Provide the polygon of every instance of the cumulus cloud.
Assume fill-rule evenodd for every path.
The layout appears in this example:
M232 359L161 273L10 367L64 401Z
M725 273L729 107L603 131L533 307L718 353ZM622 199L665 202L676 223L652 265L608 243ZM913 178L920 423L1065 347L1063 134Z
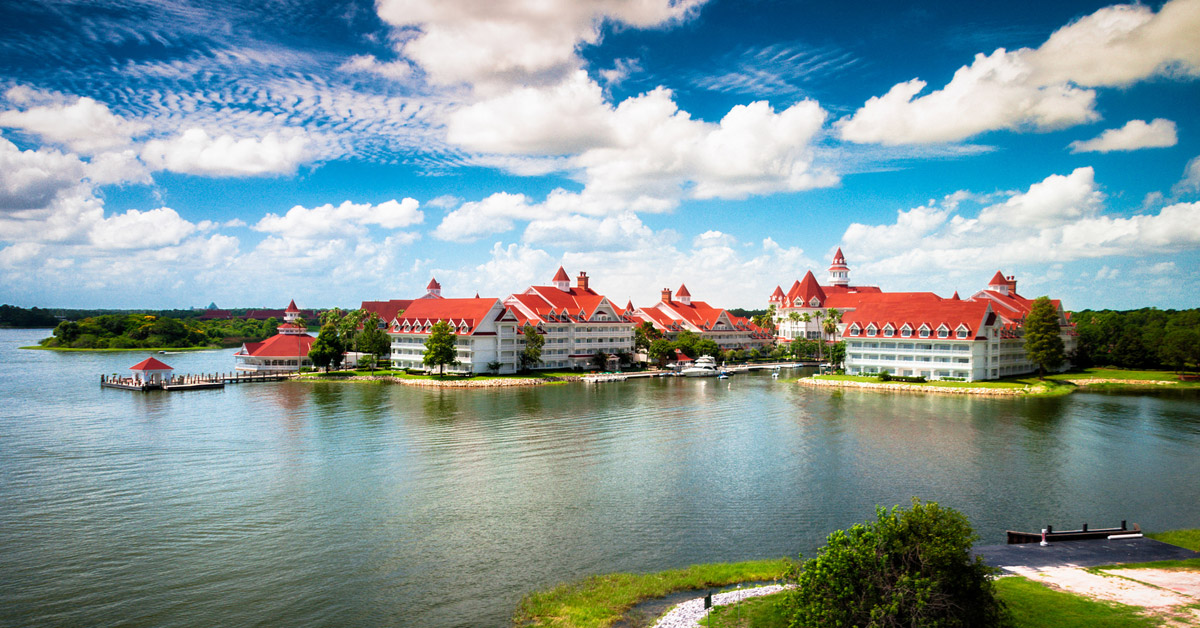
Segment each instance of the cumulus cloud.
M100 249L140 249L157 248L179 244L185 238L197 230L197 226L183 219L171 208L163 207L143 212L133 209L105 219L93 226L89 235L92 243Z
M367 226L376 225L389 230L399 229L423 222L424 214L418 209L419 203L415 199L406 198L399 202L394 199L376 205L346 201L337 206L327 204L309 209L298 205L293 207L282 216L269 212L252 227L256 230L281 236L287 241L323 239L341 235L350 236L360 236L367 233Z
M1173 189L1176 193L1193 192L1200 191L1200 155L1189 161L1185 167L1183 176Z
M21 110L0 111L0 127L12 128L36 135L42 139L65 147L72 151L87 155L109 149L129 146L135 136L145 133L149 128L148 124L128 120L111 112L107 105L86 97L81 97L70 103L54 102ZM48 98L35 96L28 88L14 87L5 94L10 101L27 102Z
M1200 76L1200 47L1195 45L1195 33L1200 31L1200 0L1171 0L1157 13L1143 5L1120 5L1103 8L1058 30L1038 49L997 50L990 55L978 54L971 65L960 68L947 86L919 97L927 83L917 78L894 86L885 96L871 98L857 112L837 123L844 140L890 144L926 143L959 141L987 131L1025 129L1048 130L1096 120L1094 88L1126 85L1157 76Z
M911 230L908 217L915 213L926 215L932 210L927 207L899 213L897 222L890 225L851 225L843 235L842 246L847 255L862 260L861 271L874 276L904 276L918 269L923 273L938 272L953 276L964 272L1031 264L1060 263L1113 256L1137 256L1174 253L1200 248L1200 203L1175 203L1155 213L1127 216L1113 215L1105 210L1104 201L1091 168L1080 168L1068 175L1053 175L1002 201L981 208L975 217L959 209L932 208L946 215L935 228ZM879 246L890 233L911 237L901 246Z
M653 232L633 212L626 212L619 215L602 218L595 218L578 215L562 215L530 221L524 232L523 239L526 243L547 244L567 250L628 248L638 242L652 238Z
M338 67L339 72L364 72L394 80L403 80L409 78L413 71L411 65L402 60L387 62L382 62L372 55L355 55Z
M539 215L539 209L530 203L525 194L511 194L500 191L480 201L468 202L447 214L432 234L438 239L463 242L474 240L484 235L504 232L512 229L516 219L531 220Z
M22 150L6 139L0 137L0 212L45 209L56 197L81 185L86 165L76 156L48 148L40 148L36 150Z
M236 138L229 135L211 136L202 128L190 128L178 136L165 140L150 140L141 151L142 160L153 169L208 176L246 176L293 173L299 164L309 158L306 149L308 142L306 136L296 133L288 135L271 132L260 138Z
M468 83L477 87L498 83L512 85L558 79L583 64L576 54L578 46L598 42L603 24L609 22L640 28L655 27L688 18L705 0L667 0L579 2L575 0L518 0L510 2L481 2L477 0L444 0L437 2L418 0L380 0L375 6L381 19L409 32L403 44L403 53L418 63L432 81L439 83Z
M1089 152L1098 152L1129 151L1147 148L1175 146L1178 142L1175 123L1170 120L1159 118L1149 123L1141 120L1131 120L1122 128L1105 130L1097 137L1090 140L1071 142L1070 147L1072 153Z

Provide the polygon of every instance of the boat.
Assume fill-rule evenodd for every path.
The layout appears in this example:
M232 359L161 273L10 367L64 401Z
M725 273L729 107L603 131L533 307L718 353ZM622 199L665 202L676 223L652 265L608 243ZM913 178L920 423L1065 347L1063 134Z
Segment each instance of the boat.
M701 356L696 359L692 365L681 370L680 374L687 377L714 377L719 375L714 358L710 356Z

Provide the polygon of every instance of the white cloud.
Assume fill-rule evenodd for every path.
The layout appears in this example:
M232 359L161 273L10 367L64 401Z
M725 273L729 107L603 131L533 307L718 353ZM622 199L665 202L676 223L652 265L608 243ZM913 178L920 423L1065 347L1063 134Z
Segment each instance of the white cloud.
M376 5L377 12L385 22L408 30L403 45L404 54L419 63L432 81L439 83L468 83L478 87L486 83L517 85L551 77L556 80L583 65L576 52L580 44L593 44L599 40L602 26L606 21L641 28L655 27L688 18L704 0L662 0L581 2L574 0L516 0L508 2L493 2L474 0L443 0L436 2L421 0L380 0Z
M1200 76L1200 46L1196 46L1195 33L1200 31L1200 0L1172 0L1156 14L1150 8L1138 5L1109 6L1057 30L1039 49L997 50L990 55L978 54L971 65L960 68L946 87L918 97L927 84L919 78L895 85L885 96L871 98L861 109L837 123L844 140L896 144L958 141L991 130L1056 129L1097 119L1094 90L1088 88L1126 85L1156 76Z
M354 55L337 69L343 72L364 72L395 80L403 80L408 78L413 74L411 65L401 60L389 62L382 62L372 55Z
M100 221L91 228L89 235L92 243L100 249L148 249L176 245L196 230L197 226L180 217L172 208L163 207L143 212L133 209Z
M36 150L22 150L6 139L0 137L0 212L44 209L57 197L80 186L87 165L76 156L48 148L40 148Z
M149 124L130 121L112 113L106 105L86 97L82 97L69 104L57 102L20 110L0 111L0 127L14 128L37 135L44 140L65 146L70 150L84 154L91 154L108 149L130 146L134 136L141 135L149 129ZM9 90L6 95L11 101L28 102L36 97L26 88L17 87Z
M577 215L562 215L546 218L535 219L528 224L522 236L525 243L548 244L561 249L570 250L628 248L640 241L650 239L654 233L631 211L619 215L602 218L594 218Z
M1183 176L1179 182L1174 186L1173 190L1178 193L1200 191L1200 155L1189 161L1185 167Z
M512 229L516 219L530 220L537 217L540 213L537 207L529 203L525 195L498 192L480 201L467 202L446 215L433 233L435 237L444 240L464 242L473 240L484 235L499 233Z
M862 261L855 269L869 277L890 276L961 276L967 272L1023 265L1043 265L1114 256L1142 256L1200 249L1200 203L1179 203L1163 208L1158 213L1118 217L1107 213L1091 168L1080 168L1068 175L1052 175L1003 201L983 208L973 217L958 209L938 227L905 242L903 246L879 246L884 234L909 233L904 221L913 212L899 212L897 223L890 225L853 225L842 239L846 255Z
M205 176L246 176L293 173L299 164L307 160L307 138L297 132L286 136L272 131L261 138L235 138L229 135L211 136L201 128L192 128L169 140L152 140L146 143L141 153L142 160L152 168Z
M1175 146L1178 142L1175 123L1170 120L1159 118L1149 123L1141 120L1132 120L1119 129L1107 129L1099 136L1090 140L1071 142L1070 147L1072 153L1091 152L1131 151L1144 148L1165 147Z
M419 203L415 199L406 198L399 202L394 199L375 205L367 203L356 204L348 200L337 206L328 204L309 209L299 205L292 207L283 217L273 213L266 214L253 228L258 231L279 235L289 242L296 240L316 240L340 235L349 236L361 236L366 234L368 225L375 225L392 230L399 229L423 222L425 215L418 209Z

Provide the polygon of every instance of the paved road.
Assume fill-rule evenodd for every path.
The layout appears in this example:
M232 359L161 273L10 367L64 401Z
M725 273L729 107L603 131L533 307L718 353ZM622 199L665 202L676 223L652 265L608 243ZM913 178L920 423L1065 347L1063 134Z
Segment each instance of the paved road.
M1144 537L1128 539L1053 542L1044 548L1038 544L993 545L974 548L974 554L982 556L987 564L994 567L1027 567L1036 568L1066 566L1088 567L1121 563L1129 563L1200 558L1200 553Z

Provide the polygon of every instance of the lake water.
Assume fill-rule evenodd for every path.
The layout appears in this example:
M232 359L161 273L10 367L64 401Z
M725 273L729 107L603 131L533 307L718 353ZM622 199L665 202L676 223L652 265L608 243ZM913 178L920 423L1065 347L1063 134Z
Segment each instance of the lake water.
M866 520L877 504L906 503L915 495L967 513L985 543L1003 543L1003 530L1116 525L1123 518L1152 530L1200 526L1200 399L1196 394L1125 395L1082 394L1050 399L982 399L812 390L763 374L717 379L672 379L500 389L440 390L381 384L283 382L230 386L223 390L144 394L98 388L99 374L124 371L146 355L17 351L49 331L0 329L0 625L175 626L505 626L521 595L541 587L601 572L661 570L695 563L812 554L830 531ZM232 350L157 356L181 372L232 371Z

